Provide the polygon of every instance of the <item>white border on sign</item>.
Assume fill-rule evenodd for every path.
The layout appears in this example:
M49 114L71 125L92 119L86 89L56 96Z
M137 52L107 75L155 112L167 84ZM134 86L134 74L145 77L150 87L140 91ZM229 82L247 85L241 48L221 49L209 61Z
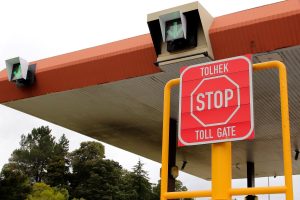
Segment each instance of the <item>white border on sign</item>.
M253 101L253 94L252 75L252 64L250 60L245 56L238 56L232 58L224 59L205 63L197 64L189 66L183 70L180 76L180 81L179 100L179 104L178 131L178 137L181 143L185 145L185 146L189 146L203 144L207 144L224 142L233 141L243 140L249 137L253 131L254 127L254 120ZM249 78L250 98L250 110L251 126L250 130L244 137L240 138L233 138L220 140L214 141L197 142L189 143L185 142L181 137L181 102L182 82L182 77L186 71L192 68L198 67L210 64L222 62L239 59L239 58L247 61L249 65Z
M190 102L191 106L191 114L193 118L199 122L202 126L206 127L222 125L227 124L239 109L240 107L240 88L238 84L236 83L226 75L219 75L221 76L216 76L202 79L202 80L193 91L191 94L191 98ZM204 81L213 79L217 79L218 78L224 78L231 82L233 84L237 87L237 99L238 97L237 107L228 118L228 119L223 122L217 123L206 124L200 120L197 116L194 115L193 110L193 103L192 98L193 100L193 95L195 92L201 85Z

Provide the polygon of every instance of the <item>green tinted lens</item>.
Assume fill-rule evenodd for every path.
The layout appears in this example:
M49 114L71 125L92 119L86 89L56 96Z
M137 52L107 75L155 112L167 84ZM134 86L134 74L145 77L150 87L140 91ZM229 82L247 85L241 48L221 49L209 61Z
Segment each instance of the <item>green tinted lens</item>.
M22 78L22 74L21 67L20 63L15 63L17 64L13 64L12 75L12 80L22 79L20 78Z
M180 19L174 19L176 20L171 20L166 22L166 41L170 41L182 38L184 37L183 31L182 24Z

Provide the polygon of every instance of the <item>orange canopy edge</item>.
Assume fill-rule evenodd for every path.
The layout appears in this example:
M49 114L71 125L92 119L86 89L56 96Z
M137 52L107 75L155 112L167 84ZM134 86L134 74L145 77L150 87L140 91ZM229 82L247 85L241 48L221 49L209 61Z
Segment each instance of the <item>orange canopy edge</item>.
M156 62L156 56L150 35L147 34L111 43L69 53L32 62L30 64L36 64L36 82L32 87L26 88L18 88L7 80L6 70L0 71L0 103L38 96L50 93L59 92L100 84L131 78L160 72L160 69L153 64ZM300 44L300 0L288 0L280 2L227 15L215 18L209 32L210 39L215 60L250 53L258 53L265 52L285 47L295 46Z

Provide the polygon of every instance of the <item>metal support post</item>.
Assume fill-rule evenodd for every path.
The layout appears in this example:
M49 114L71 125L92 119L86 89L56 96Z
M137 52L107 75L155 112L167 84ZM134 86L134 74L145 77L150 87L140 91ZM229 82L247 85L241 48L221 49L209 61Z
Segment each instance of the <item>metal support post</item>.
M212 200L231 200L231 193L230 195L231 186L232 172L231 165L232 161L231 146L231 142L226 142L224 143L220 143L212 144Z
M169 159L169 150L170 144L169 146L170 136L169 137L170 129L170 105L171 97L170 99L171 93L171 89L174 85L178 85L180 83L180 79L174 79L169 81L166 85L164 89L164 96L163 125L162 149L162 159L161 180L161 200L165 200L167 199L166 195L168 188L168 177L169 171L168 167Z
M171 172L172 166L173 168L176 164L176 156L177 138L177 121L171 118L170 121L169 140L169 155L168 172L168 192L174 192L175 190L175 183L176 179L172 176Z
M247 187L250 188L255 187L255 167L254 162L249 162L248 160L247 165ZM247 197L246 195L246 200L255 200L256 196L252 195L248 195Z
M286 200L293 200L293 195L292 172L292 159L291 155L292 151L291 150L290 127L289 114L288 97L288 93L287 74L285 65L281 62L277 61L271 61L269 62L262 63L256 64L254 64L254 70L262 70L266 69L277 68L279 72L280 93L281 111L282 134L283 157L284 171L286 192Z

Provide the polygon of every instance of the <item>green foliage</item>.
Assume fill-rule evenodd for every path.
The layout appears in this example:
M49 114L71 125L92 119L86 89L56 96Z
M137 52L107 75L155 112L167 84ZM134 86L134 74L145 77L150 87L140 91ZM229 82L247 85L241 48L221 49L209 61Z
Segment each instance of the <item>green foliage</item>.
M157 185L156 185L152 188L153 196L152 200L160 200L160 192L161 184L159 180ZM183 191L187 191L186 185L185 187L180 180L176 180L175 183L175 191L179 191L177 192ZM193 200L193 198L186 198L183 200Z
M150 184L147 172L143 169L143 163L139 160L137 164L133 167L133 172L129 172L125 174L123 178L125 183L124 188L123 190L125 195L125 199L140 200L150 200L152 197L151 184Z
M74 151L70 154L70 156L72 160L72 165L77 165L81 163L84 163L88 161L102 159L105 157L104 147L101 143L97 142L93 142L89 141L90 142L83 142L80 144L80 148Z
M21 137L20 148L15 150L12 154L12 156L10 159L11 162L15 162L23 171L27 173L29 177L33 178L36 182L40 182L45 174L46 166L54 148L55 144L54 137L50 134L51 130L47 127L42 127L35 129L33 129L31 133L27 134L27 136L23 135Z
M175 183L175 191L187 191L188 190L186 186L182 185L184 184L179 180L176 180Z
M30 177L31 180L35 182L39 182L43 181L50 184L54 186L59 185L66 185L66 176L69 170L67 156L69 146L69 142L63 134L58 143L55 142L55 137L51 135L51 130L47 127L41 126L43 127L35 128L29 134L21 136L20 148L15 150L10 158L10 162L16 163L20 170L21 170Z
M34 128L29 134L21 136L20 148L13 151L10 162L3 167L0 176L0 199L11 200L20 200L27 198L27 200L62 200L69 199L70 192L70 199L77 200L92 200L96 199L103 200L160 200L160 183L152 187L146 171L144 170L143 163L139 160L136 165L132 168L132 172L125 170L116 162L105 158L104 146L100 143L96 142L82 142L79 148L69 154L69 141L64 135L56 142L55 137L51 135L51 130L47 127ZM176 181L176 191L186 191L187 189L180 181Z
M104 147L101 143L95 142L84 142L80 144L80 148L70 153L70 157L72 165L73 172L71 176L71 195L74 197L82 197L87 200L94 199L116 199L120 192L119 187L121 180L122 168L117 162L109 160L104 160Z
M68 190L64 189L53 188L48 185L47 185L44 183L35 183L32 188L32 192L30 193L26 199L27 200L68 200L69 198Z
M28 177L21 171L15 163L8 163L10 164L5 164L2 169L0 176L0 199L7 200L16 200L25 199L27 194L30 192L31 188L30 182Z
M68 157L69 143L68 139L63 134L56 145L55 143L55 145L53 150L53 154L50 158L48 164L46 168L47 173L45 177L45 182L52 186L67 187L67 182L69 175L69 171L70 161Z
M10 161L16 163L22 171L26 173L34 182L41 182L42 180L51 184L65 185L66 183L65 176L68 171L68 167L66 166L68 163L65 159L68 152L69 142L64 135L60 138L59 143L55 143L55 137L51 135L51 131L48 127L41 126L43 127L35 128L29 134L21 136L20 148L15 150L12 154Z
M87 177L89 177L94 168L97 168L97 163L99 166L100 162L98 161L102 161L104 157L104 147L101 143L95 142L83 142L80 144L80 148L75 150L69 154L69 158L71 162L71 166L73 170L73 174L71 175L71 179L72 187L77 187L77 185L79 185L81 181L85 181Z

